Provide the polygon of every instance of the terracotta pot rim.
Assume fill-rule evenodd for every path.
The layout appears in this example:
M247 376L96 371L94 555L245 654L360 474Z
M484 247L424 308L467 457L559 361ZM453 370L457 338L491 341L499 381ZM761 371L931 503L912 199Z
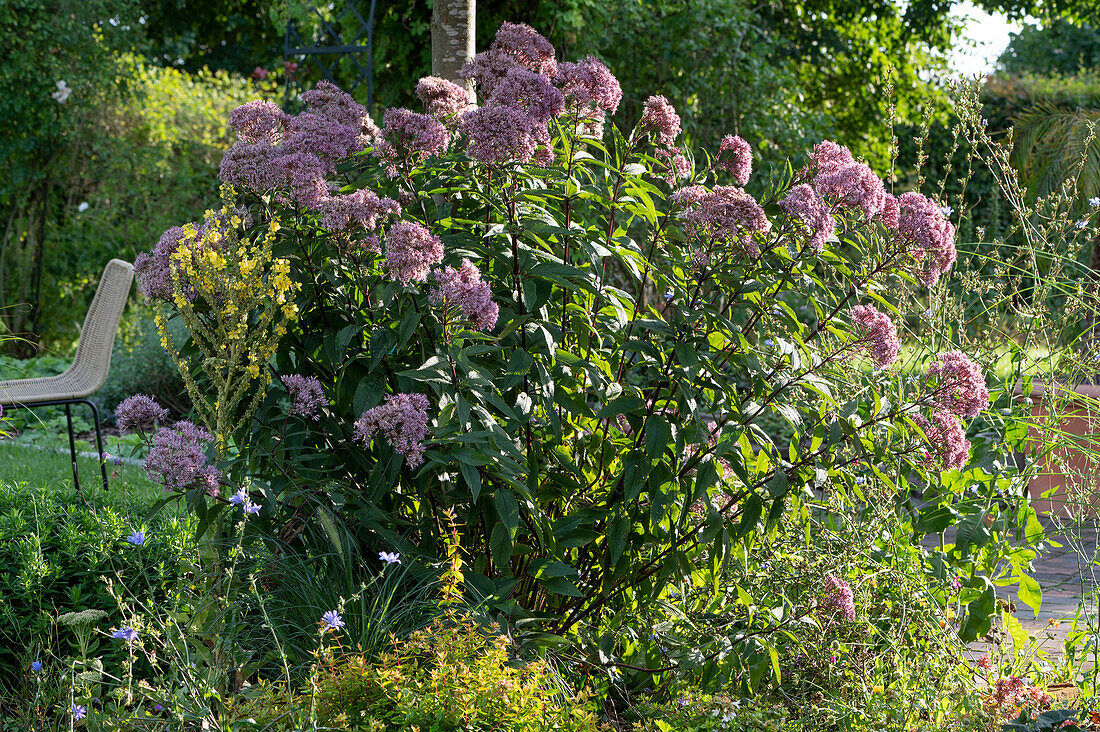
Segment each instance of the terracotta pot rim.
M1069 399L1080 398L1100 401L1100 385L1086 384L1074 385L1063 382L1046 382L1035 380L1032 384L1032 390L1028 398L1032 401L1039 401L1046 395L1047 391L1058 392L1062 396ZM1013 398L1023 398L1023 383L1018 381L1013 390Z

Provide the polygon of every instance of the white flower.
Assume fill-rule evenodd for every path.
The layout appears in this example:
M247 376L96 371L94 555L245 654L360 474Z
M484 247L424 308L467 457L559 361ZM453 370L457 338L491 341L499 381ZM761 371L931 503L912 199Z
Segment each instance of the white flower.
M88 210L90 204L86 201L79 203L77 208L78 212L82 213Z
M1100 197L1091 197L1088 202L1091 207L1095 208L1100 206Z
M950 217L953 212L953 208L949 206L940 206L940 212L946 217Z
M66 83L64 80L59 80L56 84L57 90L51 93L51 97L60 103L65 103L73 91Z
M395 552L379 551L379 560L387 564L400 563L400 554Z

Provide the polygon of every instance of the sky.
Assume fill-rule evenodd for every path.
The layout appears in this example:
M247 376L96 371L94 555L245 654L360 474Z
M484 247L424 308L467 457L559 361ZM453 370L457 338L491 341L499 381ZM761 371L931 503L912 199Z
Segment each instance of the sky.
M999 13L992 15L974 6L971 1L967 0L957 5L952 14L967 18L966 27L963 37L973 43L959 42L950 55L951 68L955 73L970 76L992 72L998 57L1007 46L1010 40L1010 34L1020 30L1022 23L1008 21L1004 15Z

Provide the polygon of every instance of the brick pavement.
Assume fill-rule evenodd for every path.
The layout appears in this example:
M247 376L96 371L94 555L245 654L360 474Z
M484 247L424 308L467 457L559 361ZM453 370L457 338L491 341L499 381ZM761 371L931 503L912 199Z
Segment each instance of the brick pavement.
M1015 607L1014 614L1026 631L1038 639L1040 647L1048 654L1056 657L1062 655L1063 643L1082 598L1092 595L1090 605L1083 610L1080 625L1088 618L1095 627L1098 608L1095 590L1100 584L1100 555L1098 551L1098 537L1097 522L1072 523L1040 515L1049 540L1061 545L1056 547L1049 546L1035 562L1032 576L1044 591L1041 606L1037 614L1018 598L1018 586L997 587L998 598L1011 601ZM979 642L971 645L972 652L978 653L990 650L989 642Z

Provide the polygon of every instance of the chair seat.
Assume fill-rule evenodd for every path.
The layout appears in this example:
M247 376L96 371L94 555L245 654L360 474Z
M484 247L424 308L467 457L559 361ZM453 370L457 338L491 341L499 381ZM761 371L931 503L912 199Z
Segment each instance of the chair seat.
M71 368L65 372L56 376L4 381L0 381L0 405L9 406L28 406L38 403L51 401L87 398L96 392L102 385L95 376L81 373Z

